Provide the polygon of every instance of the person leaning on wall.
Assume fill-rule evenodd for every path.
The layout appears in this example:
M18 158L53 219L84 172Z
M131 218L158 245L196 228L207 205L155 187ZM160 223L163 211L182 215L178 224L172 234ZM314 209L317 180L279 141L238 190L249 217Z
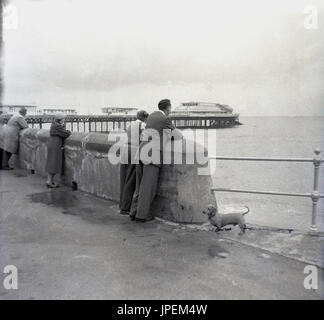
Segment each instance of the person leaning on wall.
M12 116L9 120L5 129L3 152L3 170L10 170L14 169L10 167L9 163L10 157L11 159L12 154L17 154L19 149L19 134L21 130L28 128L28 125L25 119L27 112L27 108L22 108L19 110L19 114Z
M4 116L2 115L0 115L0 169L4 168L3 167L3 156L4 150L3 152L4 144L4 137L6 124L6 120Z
M135 191L136 183L136 169L135 156L139 146L140 140L140 136L145 127L145 125L148 115L147 111L141 110L137 112L136 120L131 123L128 127L126 131L127 135L127 142L121 149L120 181L120 214L129 216L133 197Z
M54 182L54 178L56 174L63 174L64 155L63 150L64 144L64 140L71 135L71 131L65 129L65 116L62 114L57 114L54 119L51 125L50 130L50 137L48 141L47 148L46 172L48 173L47 176L46 186L49 188L56 188L60 186Z
M183 138L181 131L174 126L169 116L171 112L171 103L169 99L163 99L158 104L158 110L150 114L147 120L145 129L142 134L140 147L139 150L139 157L143 164L143 169L140 175L137 179L141 182L139 182L138 200L133 205L132 203L131 215L135 217L135 222L145 222L155 219L151 211L151 205L156 195L158 188L158 181L161 168L163 164L163 153L165 144L170 140L179 140ZM159 159L153 160L152 162L148 163L141 151L145 145L149 143L149 138L154 131L158 136L158 145L152 144L152 146L160 155Z

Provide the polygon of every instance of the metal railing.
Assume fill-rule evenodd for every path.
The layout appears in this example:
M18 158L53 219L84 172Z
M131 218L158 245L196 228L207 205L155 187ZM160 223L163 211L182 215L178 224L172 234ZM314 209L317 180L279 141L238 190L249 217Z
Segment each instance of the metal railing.
M77 132L97 132L106 133L113 130L120 129L126 129L130 122L136 120L136 115L128 114L122 115L66 115L65 121L68 129ZM232 115L228 116L221 114L214 116L203 116L181 115L171 115L170 118L174 125L181 129L188 128L209 129L233 127L240 124L238 117L238 115ZM37 128L41 129L45 127L46 124L50 124L54 120L54 115L28 115L26 118L27 123L33 128ZM7 114L6 121L11 117Z
M286 196L301 197L306 197L311 198L312 202L312 209L311 228L310 226L311 231L317 231L316 221L318 209L318 202L320 198L324 198L324 194L319 192L319 175L321 163L324 161L320 156L321 150L317 148L314 151L314 158L277 158L255 157L236 157L214 156L209 157L209 159L223 160L256 161L281 162L312 162L314 166L313 191L309 193L280 192L274 191L267 191L251 190L239 189L217 188L212 187L211 191L229 192L270 195Z

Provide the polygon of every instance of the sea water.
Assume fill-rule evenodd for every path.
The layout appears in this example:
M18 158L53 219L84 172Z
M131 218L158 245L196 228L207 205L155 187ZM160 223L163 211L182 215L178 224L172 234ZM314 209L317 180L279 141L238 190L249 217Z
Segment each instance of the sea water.
M257 157L312 158L314 149L319 147L322 151L322 158L324 158L324 117L243 117L239 120L244 124L234 128L216 129L214 143L209 145L209 155L242 157ZM270 191L309 193L313 190L314 163L276 162L261 162L216 160L216 169L212 176L214 186L220 188L231 188ZM248 222L259 225L304 230L309 230L311 223L312 202L310 198L278 196L216 192L218 204L224 212L234 211L238 212L243 210L245 205L250 206L251 212L246 218ZM320 230L324 230L324 200L320 199L317 219ZM324 193L324 163L321 164L319 181L321 193Z

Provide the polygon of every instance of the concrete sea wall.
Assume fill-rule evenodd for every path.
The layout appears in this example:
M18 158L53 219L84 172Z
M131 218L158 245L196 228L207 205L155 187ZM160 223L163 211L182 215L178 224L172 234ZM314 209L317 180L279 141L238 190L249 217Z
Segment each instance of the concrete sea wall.
M110 200L119 201L119 165L112 164L108 159L108 152L113 143L108 143L108 135L99 133L73 133L65 142L64 155L65 153L64 173L62 178L65 184L69 185L73 182L77 183L78 189ZM202 213L207 204L216 204L215 196L210 191L212 181L210 175L198 175L199 164L192 164L169 164L162 167L160 175L158 193L154 201L152 210L155 216L177 222L191 222L198 223L205 222L206 218ZM46 176L45 168L47 153L47 144L49 137L49 131L44 129L40 130L34 129L26 129L21 132L18 162L21 167L29 170L33 170L38 174ZM185 157L186 144L190 144L194 142L186 140L183 144L182 148L172 152L172 156L179 155Z

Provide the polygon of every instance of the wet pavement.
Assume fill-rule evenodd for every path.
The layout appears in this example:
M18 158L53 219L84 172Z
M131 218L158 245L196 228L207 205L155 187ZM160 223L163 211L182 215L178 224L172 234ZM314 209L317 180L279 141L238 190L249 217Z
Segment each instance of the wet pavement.
M223 234L154 221L146 224L133 223L126 217L118 214L116 203L64 187L57 189L46 189L44 179L21 170L10 171L0 171L0 271L7 265L15 265L18 269L18 290L5 290L2 285L5 275L0 272L0 299L318 299L322 283L319 290L306 290L303 285L305 263L256 247L242 243ZM320 280L324 271L318 267Z

